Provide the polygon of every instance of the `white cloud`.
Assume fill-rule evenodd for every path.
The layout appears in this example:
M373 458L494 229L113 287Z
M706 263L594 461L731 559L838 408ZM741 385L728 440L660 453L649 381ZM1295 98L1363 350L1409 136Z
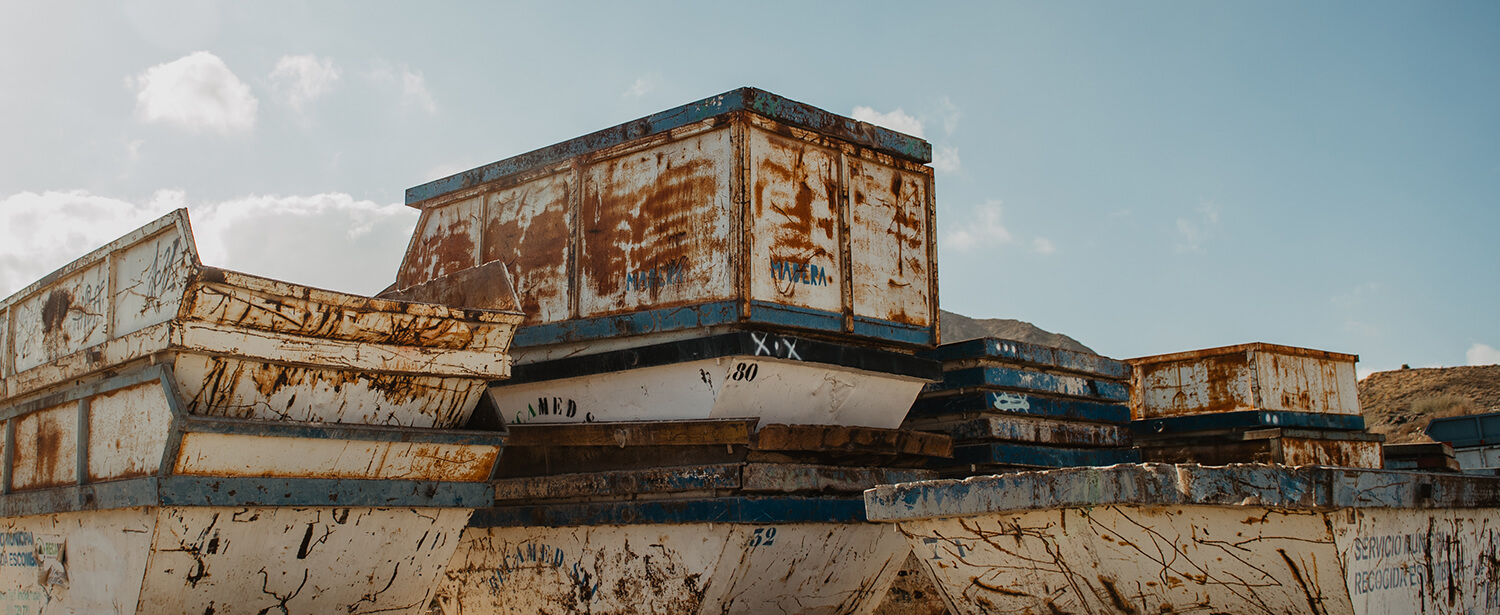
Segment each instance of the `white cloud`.
M179 207L189 207L200 255L207 264L302 284L364 294L378 292L393 280L419 212L399 204L381 205L338 192L303 196L248 196L220 202L190 203L183 191L161 190L141 203L101 196L81 191L36 193L24 192L0 200L0 296L7 296L63 265L157 217Z
M341 71L331 58L321 58L310 55L283 56L269 75L269 79L280 100L300 112L308 104L331 92L341 76Z
M961 161L957 148L942 145L934 146L932 166L939 172L947 174L951 174L959 172L961 168Z
M380 60L370 74L370 78L377 82L398 83L401 90L401 102L404 107L415 107L420 108L430 115L434 114L438 111L434 98L427 88L424 75L421 71L414 71L408 66L404 64L393 66Z
M900 107L888 113L880 113L870 107L862 106L855 106L851 115L855 119L877 125L920 138L924 138L923 125L921 121L907 114Z
M219 57L205 51L199 51L174 61L149 68L138 76L126 80L136 91L136 114L143 122L172 124L195 133L208 132L229 135L249 133L254 129L259 104L247 85L236 76Z
M938 114L941 119L945 133L951 136L955 131L962 116L962 112L958 106L953 103L949 97L945 96L939 101L939 107Z
M1472 366L1477 365L1487 365L1500 364L1500 351L1486 344L1478 343L1474 343L1466 353L1467 364Z
M1051 254L1055 253L1056 249L1053 243L1048 239L1041 237L1035 237L1032 242L1032 251L1039 254Z
M1368 296L1381 290L1383 286L1377 282L1366 282L1355 287L1348 292L1333 296L1330 302L1343 307L1351 307L1363 303Z
M1176 248L1178 253L1193 252L1201 252L1203 244L1215 236L1219 227L1219 221L1221 209L1214 201L1204 201L1196 210L1199 215L1197 219L1181 218L1176 219L1176 229L1179 239Z
M956 230L947 234L944 244L958 250L966 252L982 245L1008 243L1012 241L1012 233L1002 225L1002 203L998 200L990 200L974 209L972 221Z
M623 93L621 97L632 97L639 98L654 90L660 82L662 78L660 73L651 73L637 78L630 88Z

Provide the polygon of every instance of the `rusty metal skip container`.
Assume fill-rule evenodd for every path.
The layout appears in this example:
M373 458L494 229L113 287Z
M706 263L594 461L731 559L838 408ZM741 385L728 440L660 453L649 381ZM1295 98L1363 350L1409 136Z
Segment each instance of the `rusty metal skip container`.
M931 346L937 342L938 315L933 186L930 145L920 139L843 117L754 88L742 88L408 189L406 202L423 212L390 295L486 308L475 291L489 275L487 268L500 263L513 274L527 320L515 339L519 363L703 335L701 330L748 325L828 335L885 346ZM647 335L659 338L650 342L628 339Z
M4 430L0 492L0 606L7 613L93 613L422 612L473 508L492 502L491 477L504 442L504 432L460 431L491 381L509 375L508 346L521 317L513 301L507 310L477 310L369 299L201 266L185 210L178 210L81 258L0 303L0 417Z

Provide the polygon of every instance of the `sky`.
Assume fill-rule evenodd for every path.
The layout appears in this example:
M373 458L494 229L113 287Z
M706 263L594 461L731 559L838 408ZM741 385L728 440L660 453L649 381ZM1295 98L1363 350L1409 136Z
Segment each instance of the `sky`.
M923 137L935 153L941 307L972 317L1020 319L1071 336L1106 356L1124 358L1259 341L1359 354L1359 371L1500 363L1500 2L912 2L720 3L67 2L0 2L0 295L8 295L74 258L176 207L188 207L205 263L301 283L370 295L391 283L418 215L402 204L405 188L746 85Z

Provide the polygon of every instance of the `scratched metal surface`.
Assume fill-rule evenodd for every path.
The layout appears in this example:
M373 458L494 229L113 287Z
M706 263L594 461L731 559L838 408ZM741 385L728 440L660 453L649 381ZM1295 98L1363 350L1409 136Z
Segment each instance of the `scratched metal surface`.
M98 512L12 517L0 521L0 556L7 564L0 568L0 611L8 613L384 613L423 614L433 589L456 548L468 511L360 508L284 508L142 507Z
M402 289L461 275L460 269L500 261L510 271L529 319L516 344L533 347L748 322L835 332L904 345L930 345L936 341L934 214L931 167L866 147L869 140L846 131L807 129L756 110L742 110L674 124L669 128L612 140L606 147L554 148L546 163L489 165L463 177L464 188L412 189L425 195L408 203L424 211L396 280Z
M1256 410L1359 414L1355 366L1358 356L1257 343L1128 360L1135 370L1131 400L1132 416L1137 420L1196 414Z
M1231 505L1249 502L1276 509L1303 510L1359 508L1500 508L1500 477L1308 466L1295 467L1252 464L1213 466L1157 464L1153 463L1063 469L880 486L865 492L866 509L871 521L895 521L1079 506L1128 505Z
M863 523L672 524L545 528L468 528L435 599L445 615L465 613L626 614L867 614L877 607L910 551L904 537L887 527Z
M1105 506L1007 513L901 523L917 555L959 613L1034 612L1103 613L1156 613L1179 612L1363 614L1494 612L1500 605L1500 565L1496 561L1498 509L1285 511L1255 506Z
M23 403L70 384L149 359L174 365L191 413L218 416L435 427L461 426L487 382L508 375L507 350L522 316L510 291L496 295L510 298L503 311L470 310L359 297L205 267L198 262L186 212L180 209L88 254L0 303L6 317L0 335L7 340L0 361L0 404Z

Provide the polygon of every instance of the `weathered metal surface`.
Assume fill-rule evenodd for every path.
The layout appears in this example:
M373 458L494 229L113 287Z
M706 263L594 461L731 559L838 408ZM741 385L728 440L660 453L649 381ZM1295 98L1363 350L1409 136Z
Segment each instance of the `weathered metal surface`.
M1115 380L1128 380L1132 374L1132 369L1128 363L1093 354L998 338L981 338L946 344L920 354L925 357L957 365L962 360L983 360L998 364L1022 364Z
M287 421L199 417L188 414L174 391L174 379L166 366L143 368L30 403L0 408L0 418L7 418L7 445L0 453L9 472L0 479L0 515L18 510L70 510L167 503L174 491L164 486L140 485L140 494L107 502L88 489L75 500L57 489L69 486L122 485L118 480L148 477L184 477L322 480L341 479L377 481L387 487L442 482L473 483L477 487L491 476L506 434ZM331 493L313 495L312 502L330 503ZM296 498L306 503L308 494L299 488ZM52 494L26 495L39 490Z
M1140 461L1141 457L1137 450L1126 448L1081 448L1011 443L980 443L954 446L953 464L996 465L1010 467L1048 468L1090 466L1103 466Z
M935 209L931 168L924 165L926 143L748 88L411 189L407 203L423 210L392 295L433 300L444 294L471 307L488 307L480 296L433 292L404 295L404 289L450 277L443 287L480 282L458 279L464 269L498 261L511 270L529 319L515 343L526 348L751 323L783 328L828 331L907 347L936 343Z
M954 389L979 388L1007 389L1047 394L1053 394L1113 402L1124 402L1130 399L1130 389L1124 383L1001 365L977 366L945 371L943 382L926 386L925 392L935 392Z
M754 433L755 419L742 420L545 424L520 425L512 427L504 466L497 470L500 477L515 478L620 470L655 470L665 465L677 467L745 462L854 466L919 467L933 459L951 456L952 444L948 436L911 431L839 426L769 424Z
M828 112L754 88L744 87L587 135L412 188L407 191L406 202L413 205L455 194L462 194L488 183L565 162L571 158L668 132L698 122L747 110L757 115L919 163L931 162L931 147L923 140Z
M1135 370L1131 400L1132 416L1137 420L1195 414L1255 410L1360 414L1354 365L1358 356L1259 343L1242 345L1128 360Z
M185 210L176 211L83 257L0 303L7 316L0 336L7 339L0 404L22 403L58 387L147 360L175 365L192 412L213 415L450 427L462 424L486 381L506 376L509 366L505 353L521 316L516 312L470 310L363 298L204 267L198 261Z
M1025 473L879 487L865 494L870 519L896 522L958 613L1029 612L1148 613L1193 611L1247 613L1476 613L1500 609L1500 479L1390 471L1241 465L1218 468L1151 464Z
M509 444L520 447L541 446L661 446L750 444L757 423L755 419L703 420L601 423L539 423L519 424L512 426Z
M1488 445L1486 446L1474 446L1454 449L1454 457L1464 470L1482 470L1496 468L1500 468L1500 445Z
M1432 419L1425 430L1426 434L1435 441L1451 443L1455 448L1467 448L1500 444L1500 412L1473 415Z
M722 464L685 466L677 465L630 470L609 470L547 476L530 476L500 479L494 482L496 502L509 504L578 498L594 498L651 497L665 494L702 496L729 493L733 491L790 494L859 493L874 486L935 478L937 474L928 470L897 468L758 463L728 463Z
M1356 415L1298 412L1253 411L1245 411L1181 416L1134 421L1130 425L1131 431L1142 436L1164 434L1189 434L1196 432L1255 427L1363 431L1366 425L1362 416Z
M948 610L942 594L922 563L913 552L908 557L892 583L884 599L870 615L948 615Z
M443 613L658 613L662 614L869 613L878 604L910 550L902 536L885 527L859 523L766 523L757 524L717 523L540 528L470 528L446 573L447 577L436 596Z
M143 508L6 518L0 528L0 555L8 564L0 569L0 609L7 613L244 613L271 612L424 613L434 586L457 547L468 511L364 508Z
M920 420L906 422L906 428L945 433L956 441L997 440L1052 445L1087 447L1127 447L1131 445L1130 432L1120 425L1009 415L989 415L976 418Z
M732 356L543 382L510 384L489 389L507 421L512 423L662 420L757 417L765 422L849 425L889 428L897 427L925 381L912 377L848 369L829 365L745 356Z
M913 405L911 412L912 417L944 417L954 415L968 415L982 413L998 413L1034 416L1047 418L1112 423L1124 423L1130 420L1130 410L1127 404L1088 401L1009 391L992 391L961 389L956 391L922 395Z
M1285 435L1274 429L1258 437L1232 438L1205 436L1178 440L1158 441L1151 440L1137 441L1141 461L1167 463L1195 463L1207 465L1223 465L1233 463L1271 463L1291 466L1314 465L1379 469L1384 467L1381 438L1378 434L1362 434L1370 437L1356 439L1327 437L1335 434L1317 433L1302 438L1290 429Z

